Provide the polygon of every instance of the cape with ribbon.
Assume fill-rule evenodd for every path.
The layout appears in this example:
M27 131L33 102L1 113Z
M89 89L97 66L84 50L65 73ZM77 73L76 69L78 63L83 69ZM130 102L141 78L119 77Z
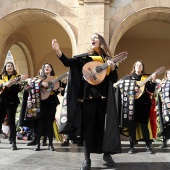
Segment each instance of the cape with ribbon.
M170 80L167 80L162 82L160 87L159 92L158 94L160 95L161 103L162 106L160 111L162 116L162 121L163 125L170 125Z
M129 128L135 124L133 124L134 118L135 110L134 106L135 102L135 80L126 79L126 77L120 81L120 82L117 90L120 91L118 97L118 110L120 119L120 123L121 133L126 136L129 136ZM150 135L150 139L154 138L152 137L156 138L156 129L157 127L155 126L156 122L156 112L154 111L155 109L155 101L153 98L152 103L153 104L150 111L150 117L148 121L148 127ZM143 137L140 125L138 123L136 130L136 140L140 140L144 138ZM146 80L144 79L148 76L144 75L141 77L141 81Z
M26 104L25 119L27 120L31 120L36 119L40 117L40 100L41 100L40 96L40 92L41 82L42 80L37 77L36 77L32 79L29 86L28 91L27 106Z
M133 120L134 118L134 92L135 84L135 80L122 80L119 85L120 90L121 94L121 101L122 105L121 106L121 116L120 121L121 119L120 126L123 127L129 127L127 128L131 127L132 123L131 122L135 120Z

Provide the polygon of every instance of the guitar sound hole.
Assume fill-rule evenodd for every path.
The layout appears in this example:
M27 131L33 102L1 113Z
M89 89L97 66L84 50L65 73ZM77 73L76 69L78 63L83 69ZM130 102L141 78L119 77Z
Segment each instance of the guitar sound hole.
M48 88L46 91L49 93L54 89Z
M97 74L98 73L102 72L102 67L101 66L97 66L95 70L96 70Z
M46 90L48 93L52 91L54 88L54 84L52 82L48 82L48 86Z

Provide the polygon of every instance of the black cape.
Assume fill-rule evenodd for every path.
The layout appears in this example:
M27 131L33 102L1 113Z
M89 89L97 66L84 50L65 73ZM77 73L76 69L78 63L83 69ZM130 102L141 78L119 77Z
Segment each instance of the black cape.
M62 116L64 115L60 115L60 123L59 132L63 134L67 134L71 136L81 137L81 102L78 102L78 97L80 88L80 84L82 77L82 69L77 67L70 67L70 70L68 79L68 83L66 89L67 97L66 95L67 103L67 120L66 122L62 122ZM113 88L113 84L111 80L109 81L108 94L107 105L106 114L104 135L103 146L103 152L118 153L122 152L121 151L121 146L120 139L119 124L117 114L116 104L115 97L115 92ZM85 57L89 55L86 53L81 55L81 57Z

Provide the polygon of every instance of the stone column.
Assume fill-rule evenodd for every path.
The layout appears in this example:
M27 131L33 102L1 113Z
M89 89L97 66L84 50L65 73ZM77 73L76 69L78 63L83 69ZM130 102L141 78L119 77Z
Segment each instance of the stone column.
M79 0L80 7L79 16L78 38L78 42L77 46L78 48L77 52L80 54L81 53L87 52L89 45L90 40L93 33L98 33L102 35L105 39L107 44L109 43L109 6L111 2L111 0Z

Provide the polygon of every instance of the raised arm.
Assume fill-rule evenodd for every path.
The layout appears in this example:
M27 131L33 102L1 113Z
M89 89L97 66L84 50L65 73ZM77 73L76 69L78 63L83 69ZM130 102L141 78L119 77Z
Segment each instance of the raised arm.
M81 67L81 61L79 59L75 58L68 58L64 55L60 49L58 41L56 39L52 39L52 47L55 51L57 55L60 60L64 65L64 66L69 67Z

